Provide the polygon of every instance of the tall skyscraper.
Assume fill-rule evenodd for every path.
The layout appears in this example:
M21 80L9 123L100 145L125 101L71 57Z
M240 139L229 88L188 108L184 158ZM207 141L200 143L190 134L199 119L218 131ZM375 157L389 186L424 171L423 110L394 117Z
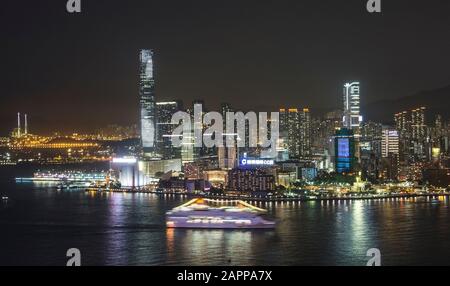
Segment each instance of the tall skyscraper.
M311 119L310 112L308 108L304 108L300 115L299 134L300 132L300 156L303 158L309 158L311 155Z
M156 131L157 139L157 153L164 159L168 159L181 158L180 149L173 147L171 134L172 136L173 130L179 125L175 124L175 125L171 123L172 116L178 111L182 110L182 103L177 101L172 101L168 102L156 102L157 117Z
M395 122L396 124L396 128L398 131L400 136L403 137L409 137L408 135L410 127L410 122L408 119L408 112L406 111L402 111L404 112L400 112L394 115Z
M311 155L311 121L310 112L308 108L300 110L296 108L288 108L290 109L281 108L279 114L280 140L286 142L289 155L289 158L293 159L306 158Z
M352 129L357 132L362 122L362 117L360 114L360 82L353 82L351 83L346 83L344 86L344 105L343 124L344 128Z
M336 172L341 173L349 173L354 171L355 161L356 160L355 155L355 139L353 131L350 129L342 128L344 129L337 130L335 136L335 166Z
M412 139L420 142L424 142L425 141L426 131L425 112L426 108L425 107L422 107L412 110L411 116L412 138Z
M399 155L399 134L397 130L390 128L388 128L384 127L382 131L381 150L383 159L384 158L388 158L390 153L391 154Z
M425 114L426 110L425 106L411 110L410 112L406 111L395 114L396 127L399 132L400 142L400 161L410 161L423 160L427 155L427 151L429 143L427 139L428 135Z
M289 157L292 158L298 159L300 156L300 137L299 126L300 120L299 115L300 115L297 108L289 108L287 114L287 122L286 122L288 141L288 147Z
M139 83L141 118L141 139L143 151L145 157L150 157L154 156L156 149L156 108L154 90L153 61L153 52L150 50L140 50L140 79Z

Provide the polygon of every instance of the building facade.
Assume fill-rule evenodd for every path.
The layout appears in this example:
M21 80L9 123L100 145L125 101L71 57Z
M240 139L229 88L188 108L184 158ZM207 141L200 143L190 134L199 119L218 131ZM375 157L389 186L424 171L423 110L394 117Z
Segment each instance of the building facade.
M140 105L141 140L144 156L149 157L153 157L156 150L156 107L154 91L153 62L153 51L145 49L140 51L139 85Z

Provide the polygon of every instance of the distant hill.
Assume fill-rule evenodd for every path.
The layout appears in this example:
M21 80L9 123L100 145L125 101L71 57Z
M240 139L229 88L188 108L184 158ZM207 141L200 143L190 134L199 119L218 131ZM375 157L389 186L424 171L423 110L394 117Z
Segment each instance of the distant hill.
M365 116L364 121L372 120L376 122L391 123L394 121L393 117L395 113L416 108L417 107L425 106L427 108L426 119L428 122L432 122L437 114L440 114L444 120L450 119L450 85L441 88L432 90L423 91L411 96L409 96L394 100L382 100L362 107L362 112Z

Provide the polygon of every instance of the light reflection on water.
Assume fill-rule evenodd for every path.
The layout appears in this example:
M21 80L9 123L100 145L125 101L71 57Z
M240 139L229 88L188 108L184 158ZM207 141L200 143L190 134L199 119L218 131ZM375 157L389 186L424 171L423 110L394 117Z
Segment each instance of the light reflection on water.
M387 265L417 265L450 264L450 222L448 197L441 196L439 205L422 198L361 200L255 203L259 207L267 208L269 212L278 222L276 230L205 230L165 229L165 212L187 200L176 196L162 196L146 194L90 193L75 191L60 191L42 186L37 188L25 185L7 185L8 195L12 202L0 207L0 225L2 232L0 239L0 264L29 265L65 265L65 250L74 247L80 248L82 255L82 262L86 265L305 265L366 265L366 251L370 248L380 248L382 255L382 264Z

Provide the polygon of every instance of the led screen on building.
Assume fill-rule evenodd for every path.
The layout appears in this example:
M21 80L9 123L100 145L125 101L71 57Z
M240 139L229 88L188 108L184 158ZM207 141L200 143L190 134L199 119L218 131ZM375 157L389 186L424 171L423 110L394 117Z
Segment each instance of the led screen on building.
M350 148L349 139L347 138L339 138L338 141L338 157L343 157L347 158L350 157Z

